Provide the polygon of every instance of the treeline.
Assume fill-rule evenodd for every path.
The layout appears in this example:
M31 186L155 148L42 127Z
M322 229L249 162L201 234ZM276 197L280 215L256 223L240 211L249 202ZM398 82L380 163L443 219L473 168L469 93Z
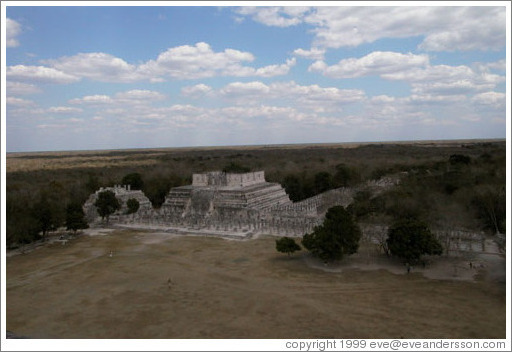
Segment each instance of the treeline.
M457 228L486 231L490 233L505 233L506 226L505 155L501 153L490 154L484 153L476 157L458 154L452 154L445 160L427 163L419 163L408 170L399 185L382 193L375 195L368 190L363 189L356 194L353 202L347 209L360 220L390 223L402 219L417 219L425 222L433 228L442 229Z
M53 180L37 190L31 188L25 189L18 184L8 185L6 201L6 228L7 232L6 243L8 248L12 248L39 240L45 240L47 234L64 226L69 230L75 231L82 228L86 228L87 223L81 224L83 217L82 206L90 195L102 187L110 187L116 184L131 184L133 189L141 189L151 201L154 207L158 208L163 203L168 192L173 187L180 186L185 184L190 180L181 178L175 175L152 175L145 177L138 173L131 173L116 181L102 181L99 176L94 173L90 173L81 180L66 183Z
M315 148L293 149L265 148L241 152L234 150L217 150L165 152L156 155L154 164L138 166L116 165L101 168L83 167L56 170L43 168L33 171L7 173L6 216L8 247L40 239L43 231L65 226L67 209L84 203L91 194L101 187L130 183L134 189L141 189L156 208L161 207L170 188L190 184L192 173L219 170L230 172L243 172L264 170L267 181L281 183L293 201L299 201L333 188L359 186L367 181L402 172L407 173L400 186L383 193L376 194L363 190L357 194L354 204L348 209L362 221L388 221L392 218L411 217L421 218L433 228L451 226L478 230L485 229L491 232L505 232L505 142L429 147L407 145L368 145L355 148ZM126 160L149 159L154 153L125 152ZM123 178L139 174L140 184Z
M311 175L304 172L301 175L289 174L284 177L280 183L289 195L292 201L299 201L336 188L355 186L361 182L361 176L359 170L353 167L350 167L343 163L342 163L335 166L333 172L325 171L321 171Z

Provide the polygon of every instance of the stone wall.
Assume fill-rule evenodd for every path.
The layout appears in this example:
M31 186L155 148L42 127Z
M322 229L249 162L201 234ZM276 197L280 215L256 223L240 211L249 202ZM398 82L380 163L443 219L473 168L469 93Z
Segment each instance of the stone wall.
M152 210L152 205L150 201L141 190L131 190L130 185L116 185L113 187L103 187L98 190L88 198L83 207L86 218L89 223L92 223L99 220L99 216L95 207L94 204L100 192L109 191L113 192L120 203L121 208L110 217L115 220L119 216L121 216L128 211L126 203L129 199L136 199L139 203L138 213L146 212Z
M214 171L206 173L198 174L193 174L192 180L193 180L192 186L199 187L213 186L222 187L244 187L266 182L265 180L264 171L245 173L237 174L239 173L226 173L219 171Z

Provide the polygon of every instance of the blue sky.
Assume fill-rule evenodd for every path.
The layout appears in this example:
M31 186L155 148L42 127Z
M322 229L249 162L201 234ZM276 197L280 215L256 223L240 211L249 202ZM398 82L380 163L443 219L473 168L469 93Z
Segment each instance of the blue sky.
M296 6L219 7L139 6L76 7L52 6L10 6L7 1L4 29L6 33L6 75L6 145L7 151L80 150L221 145L346 142L506 137L506 16L508 3L492 3L499 6L400 6L396 7Z

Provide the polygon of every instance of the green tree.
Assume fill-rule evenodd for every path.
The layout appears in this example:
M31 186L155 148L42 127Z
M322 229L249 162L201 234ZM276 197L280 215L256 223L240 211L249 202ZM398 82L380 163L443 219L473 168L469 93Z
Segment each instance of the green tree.
M43 239L45 239L46 235L49 231L53 231L57 229L60 225L59 219L56 215L55 209L49 201L47 196L44 192L41 196L39 201L34 205L33 209L33 213L37 221L39 231L42 232Z
M316 174L315 173L314 182L315 191L318 195L319 194L334 188L334 184L332 176L330 173L323 171L325 172L320 172Z
M422 255L441 255L443 250L441 243L435 238L426 224L420 221L413 219L407 219L395 223L389 228L388 233L387 245L389 250L392 255L401 258L409 263L414 263L418 261Z
M360 177L359 173L355 169L350 167L343 163L336 165L336 171L333 178L334 187L338 188L341 187L347 187L352 185L359 181Z
M127 211L126 214L131 214L137 212L140 206L140 204L137 199L133 198L129 198L126 203L127 207Z
M295 240L289 237L283 237L279 239L276 239L276 250L282 253L287 253L289 257L290 255L291 254L296 251L301 250L301 247L295 241Z
M85 218L85 215L81 205L76 203L70 203L66 208L66 230L72 230L76 233L80 229L85 229L89 227Z
M21 244L29 243L40 239L39 231L40 231L38 222L32 209L30 206L30 201L25 196L19 195L14 196L7 192L6 199L6 244L7 248L14 248Z
M144 186L143 192L148 198L152 202L153 207L158 208L163 204L167 195L172 187L180 186L184 184L184 180L178 176L173 174L167 174L165 175L157 175L148 179Z
M100 188L100 182L97 176L92 173L88 173L88 178L85 184L85 188L89 193L93 193L94 192Z
M114 192L110 191L103 191L98 194L98 197L94 204L97 208L97 212L102 218L102 220L106 218L108 224L109 216L117 210L120 209L120 205L119 201L116 197Z
M451 154L449 158L449 163L452 165L462 164L466 165L470 164L471 160L472 159L468 156L459 154Z
M297 176L293 175L288 175L283 179L282 183L282 187L286 190L284 191L289 195L290 199L291 200L295 202L304 199L303 191L302 186L300 180Z
M328 210L322 225L316 227L312 233L304 235L302 242L303 246L307 249L314 255L325 261L339 260L348 255L356 253L359 247L359 243L361 236L361 230L349 212L343 206L335 206Z
M140 174L138 173L131 173L126 175L125 175L122 180L122 184L125 185L130 185L132 190L140 190L144 187L144 183Z
M482 219L485 228L490 230L497 234L506 232L506 194L504 187L481 186L474 189L475 195L472 201L472 203L476 210L479 218Z

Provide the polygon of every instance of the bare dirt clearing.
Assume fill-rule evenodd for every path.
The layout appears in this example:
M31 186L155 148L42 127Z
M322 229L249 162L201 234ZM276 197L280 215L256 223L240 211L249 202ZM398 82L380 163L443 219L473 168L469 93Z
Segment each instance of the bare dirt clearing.
M378 269L379 262L370 260L362 253L345 263L326 267L314 261L305 253L290 257L276 253L273 236L244 241L231 241L215 238L174 236L167 234L125 230L102 233L98 236L83 236L65 245L57 243L38 248L29 254L7 257L7 330L34 338L402 338L505 338L505 284L485 276L486 269L476 269L461 280L444 280L426 279L419 268L407 276L399 265L388 264L388 270ZM470 269L461 267L457 274L459 278Z

